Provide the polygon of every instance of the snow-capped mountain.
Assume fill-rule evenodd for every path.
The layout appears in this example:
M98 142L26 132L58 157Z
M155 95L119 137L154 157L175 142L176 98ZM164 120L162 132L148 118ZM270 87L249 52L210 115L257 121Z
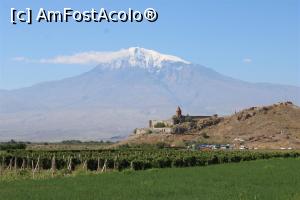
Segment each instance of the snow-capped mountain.
M123 49L119 51L115 52L97 53L96 52L97 57L97 61L101 64L114 69L118 69L124 67L136 67L148 69L158 69L162 68L165 62L174 63L178 62L186 64L190 64L190 62L188 62L178 57L159 53L153 50L150 50L138 47L132 47L128 49Z
M37 84L32 87L9 91L0 91L0 140L12 139L43 141L47 140L84 139L88 140L108 138L120 135L127 135L136 127L146 126L149 119L167 118L174 114L175 109L178 104L183 108L183 112L196 115L207 114L228 114L246 107L272 103L289 100L300 105L300 87L266 84L254 84L230 78L203 66L191 63L175 56L161 54L155 51L134 47L114 52L92 52L77 54L70 57L59 57L50 62L61 62L86 61L97 63L94 69L78 76L58 81Z
M58 63L63 64L65 63L70 64L81 63L79 64L88 63L101 64L108 68L115 69L126 67L135 67L149 69L149 70L160 69L164 64L166 62L174 63L179 62L187 64L191 64L190 63L178 57L170 55L162 54L153 50L146 49L138 47L133 47L126 49L122 49L118 51L112 52L95 52L95 51L80 53L70 56L60 56L50 59L43 59L39 62L46 63L53 63L57 64Z

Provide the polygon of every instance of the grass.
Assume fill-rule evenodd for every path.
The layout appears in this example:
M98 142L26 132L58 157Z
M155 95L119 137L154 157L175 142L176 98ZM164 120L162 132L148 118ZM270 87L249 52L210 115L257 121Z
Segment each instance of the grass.
M261 160L238 163L224 164L204 167L184 168L162 169L154 169L143 171L131 171L115 172L97 175L80 175L73 177L36 180L30 180L4 181L0 182L0 199L10 200L27 199L33 200L64 199L81 200L98 199L120 199L124 200L128 199L132 200L136 199L140 200L155 199L185 200L202 199L208 200L213 199L247 200L256 200L260 199L273 200L300 200L300 159L273 159L271 160Z

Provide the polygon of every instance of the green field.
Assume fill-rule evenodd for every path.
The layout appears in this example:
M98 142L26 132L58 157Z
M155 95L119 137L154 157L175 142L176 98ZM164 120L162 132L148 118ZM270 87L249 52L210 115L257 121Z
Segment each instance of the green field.
M246 162L225 164L201 167L157 169L153 169L142 171L131 171L127 170L120 172L114 172L96 175L80 175L73 177L67 177L37 180L20 180L0 183L0 199L6 200L13 199L28 199L32 200L49 199L80 199L84 200L91 199L136 199L140 200L145 199L168 199L172 200L193 199L228 199L232 200L237 199L263 199L274 200L279 199L286 200L291 199L296 200L300 200L300 158L294 158L282 159L259 160Z

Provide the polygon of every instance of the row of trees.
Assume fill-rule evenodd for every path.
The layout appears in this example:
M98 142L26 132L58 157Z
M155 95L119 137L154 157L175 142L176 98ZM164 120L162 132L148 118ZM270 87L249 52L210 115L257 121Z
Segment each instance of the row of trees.
M26 149L26 143L24 142L17 142L13 140L12 140L8 142L4 142L0 143L0 150L4 150L19 149Z
M104 167L110 169L122 170L130 168L135 170L139 170L151 168L180 167L200 166L223 163L244 161L260 159L265 159L277 157L300 157L300 152L295 151L281 152L233 151L215 151L207 152L189 151L166 149L160 149L139 150L141 149L129 150L124 149L122 150L112 150L90 151L64 151L60 152L42 151L12 151L9 153L3 153L0 155L2 168L4 167L11 166L13 162L16 168L32 167L33 163L39 162L39 166L43 169L50 169L55 160L56 168L59 169L69 168L73 170L78 166L84 164L88 170L97 170Z

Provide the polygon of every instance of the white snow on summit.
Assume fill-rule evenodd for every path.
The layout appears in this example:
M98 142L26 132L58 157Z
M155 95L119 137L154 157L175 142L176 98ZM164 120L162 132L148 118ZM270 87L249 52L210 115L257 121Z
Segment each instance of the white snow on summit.
M125 57L129 57L129 63L134 66L141 65L148 67L152 66L154 67L161 68L163 62L181 62L186 64L190 64L190 63L178 57L170 55L162 54L153 50L143 49L145 48L133 47L132 47L128 49L120 50L119 52L123 51L123 52L128 55Z

